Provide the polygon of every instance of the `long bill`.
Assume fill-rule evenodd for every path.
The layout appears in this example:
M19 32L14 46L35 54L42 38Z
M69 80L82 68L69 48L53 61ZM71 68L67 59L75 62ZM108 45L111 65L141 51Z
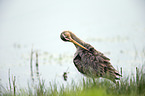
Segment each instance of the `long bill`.
M71 38L70 37L70 42L74 43L75 44L88 51L90 51L82 45L77 42Z

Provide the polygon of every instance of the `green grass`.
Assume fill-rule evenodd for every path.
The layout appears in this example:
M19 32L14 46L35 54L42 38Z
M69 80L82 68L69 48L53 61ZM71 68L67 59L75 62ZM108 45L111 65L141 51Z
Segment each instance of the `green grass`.
M60 86L60 88L57 88L57 84L52 85L50 82L50 84L46 86L44 80L40 80L38 85L35 85L34 88L30 88L29 85L27 89L17 89L17 92L14 93L13 90L5 90L0 94L3 96L15 96L13 95L22 96L145 96L145 74L143 71L143 70L136 69L136 74L133 76L129 77L125 77L121 78L121 80L116 84L106 79L101 79L103 80L97 79L86 78L88 79L82 79L79 84L75 84L73 81L72 84L68 85L65 88L64 85Z

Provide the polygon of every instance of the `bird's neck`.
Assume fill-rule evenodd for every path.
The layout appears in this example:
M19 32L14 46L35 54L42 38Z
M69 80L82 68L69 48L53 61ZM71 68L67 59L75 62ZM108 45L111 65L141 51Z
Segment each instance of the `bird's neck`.
M75 34L71 33L71 35L72 39L79 43L80 44L84 46L85 44L85 42L78 38ZM76 47L76 48L80 47L78 45L74 44Z

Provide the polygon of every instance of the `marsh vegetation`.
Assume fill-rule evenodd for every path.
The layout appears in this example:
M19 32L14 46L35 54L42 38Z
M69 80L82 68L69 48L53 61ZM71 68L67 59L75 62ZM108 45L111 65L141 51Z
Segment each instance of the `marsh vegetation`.
M122 79L115 84L113 82L106 79L86 78L84 78L76 83L72 81L71 84L67 84L65 87L62 83L59 87L57 83L51 82L47 85L45 84L45 80L39 78L38 82L32 85L28 84L28 88L24 89L25 88L19 89L17 89L16 78L15 76L12 76L12 78L9 77L8 82L9 80L9 87L7 88L5 88L1 86L2 92L1 90L1 95L4 96L144 96L145 94L145 78L144 65L141 70L136 67L136 71L134 75L126 77L120 78ZM10 74L10 69L9 71L9 76Z

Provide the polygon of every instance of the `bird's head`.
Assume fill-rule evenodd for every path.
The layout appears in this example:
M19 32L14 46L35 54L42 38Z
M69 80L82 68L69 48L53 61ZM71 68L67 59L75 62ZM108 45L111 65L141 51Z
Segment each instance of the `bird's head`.
M77 37L70 31L63 31L60 36L60 37L63 41L67 41L71 42L77 46L78 46L86 50L89 50L86 48L78 42L76 42L78 41L73 38Z
M63 41L70 41L71 43L72 37L71 36L71 32L69 31L63 31L60 36Z

